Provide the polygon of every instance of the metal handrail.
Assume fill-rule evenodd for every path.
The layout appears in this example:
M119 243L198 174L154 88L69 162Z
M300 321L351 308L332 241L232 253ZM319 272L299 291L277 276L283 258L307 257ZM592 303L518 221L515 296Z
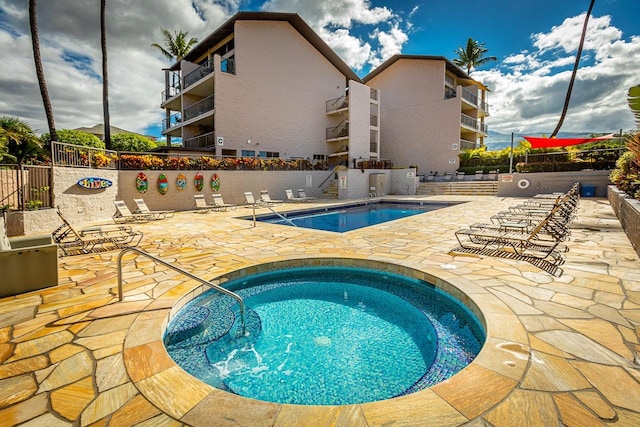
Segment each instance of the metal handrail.
M122 274L122 261L123 255L127 252L136 252L141 255L145 256L154 261L166 267L185 275L190 278L208 286L228 296L233 298L238 302L240 309L242 331L243 335L246 334L245 313L245 305L243 300L240 296L233 292L218 285L212 283L167 262L146 252L134 247L129 247L123 249L118 255L117 260L118 270L117 268L118 286L118 291L119 301L122 301L123 297Z
M274 210L271 206L267 205L266 206L267 210L268 209L283 220L291 225L295 227L297 227L297 226L293 221Z

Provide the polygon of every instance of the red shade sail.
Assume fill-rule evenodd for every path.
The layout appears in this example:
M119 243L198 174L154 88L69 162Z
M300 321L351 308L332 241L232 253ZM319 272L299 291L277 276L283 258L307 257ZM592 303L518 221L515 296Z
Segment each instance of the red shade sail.
M615 138L613 133L608 135L592 138L552 138L536 137L524 136L525 139L530 142L532 148L544 148L561 147L581 144L606 140Z

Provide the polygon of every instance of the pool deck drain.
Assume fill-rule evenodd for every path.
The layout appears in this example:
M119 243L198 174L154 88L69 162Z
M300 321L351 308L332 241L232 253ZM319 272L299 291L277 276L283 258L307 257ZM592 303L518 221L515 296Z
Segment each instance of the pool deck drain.
M252 227L235 212L177 213L172 219L133 226L144 232L141 248L202 277L212 277L264 263L318 257L347 257L374 264L380 260L435 275L464 292L484 310L489 338L477 360L449 380L417 393L381 402L344 406L314 406L280 405L248 399L214 389L187 375L166 355L161 338L171 306L200 285L148 260L125 256L125 301L116 301L116 251L60 259L60 286L0 300L0 425L147 425L201 425L240 426L295 426L459 425L471 422L475 425L640 425L640 372L633 362L639 350L640 298L640 263L606 199L584 198L580 202L561 278L552 276L523 261L448 253L456 244L454 231L518 202L516 198L436 196L416 198L427 200L471 201L461 205L339 235L268 224ZM283 205L281 209L299 209L299 205Z

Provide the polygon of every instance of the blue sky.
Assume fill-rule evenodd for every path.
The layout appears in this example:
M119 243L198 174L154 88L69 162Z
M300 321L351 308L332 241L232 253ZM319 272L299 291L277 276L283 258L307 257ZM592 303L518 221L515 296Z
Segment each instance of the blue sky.
M550 133L555 126L561 110L583 20L590 0L540 0L525 2L510 0L491 0L483 3L467 0L432 1L300 0L245 1L240 0L107 0L111 121L113 125L134 131L158 135L163 114L159 106L163 82L162 68L170 65L149 44L161 40L160 27L189 31L189 35L202 39L238 11L257 10L297 12L361 77L395 53L439 55L454 59L456 47L465 44L468 36L483 43L497 60L470 74L490 87L491 116L486 120L490 130L531 134ZM574 132L607 132L634 127L632 116L626 105L626 90L640 82L640 0L596 0L570 109L562 130ZM42 54L57 127L62 129L89 126L102 122L99 6L82 0L39 1L38 14ZM0 74L0 115L20 116L41 132L47 129L31 55L27 8L25 0L0 0L0 44L5 72Z

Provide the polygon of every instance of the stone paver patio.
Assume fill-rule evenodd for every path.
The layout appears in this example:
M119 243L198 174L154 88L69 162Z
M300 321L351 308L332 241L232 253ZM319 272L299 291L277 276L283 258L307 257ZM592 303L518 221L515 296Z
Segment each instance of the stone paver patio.
M582 198L572 227L563 275L557 279L525 262L450 253L457 243L453 232L462 226L483 220L520 200L491 197L413 197L428 200L470 201L453 207L342 234L260 223L254 228L251 222L235 218L250 213L249 209L208 213L182 212L167 220L133 226L145 233L140 248L206 279L258 264L313 258L345 258L358 265L373 265L380 261L421 272L453 291L460 290L482 311L487 327L488 340L476 361L452 378L421 392L385 401L349 406L311 406L281 405L248 399L217 390L189 376L170 360L162 344L162 333L172 308L180 298L198 290L201 285L145 258L126 254L124 267L125 299L117 300L116 251L60 259L60 286L0 301L0 425L48 426L95 425L152 426L191 425L214 426L417 426L432 425L555 426L640 425L640 371L635 363L640 346L637 329L640 324L640 262L606 200ZM301 205L287 204L277 209L299 209Z

